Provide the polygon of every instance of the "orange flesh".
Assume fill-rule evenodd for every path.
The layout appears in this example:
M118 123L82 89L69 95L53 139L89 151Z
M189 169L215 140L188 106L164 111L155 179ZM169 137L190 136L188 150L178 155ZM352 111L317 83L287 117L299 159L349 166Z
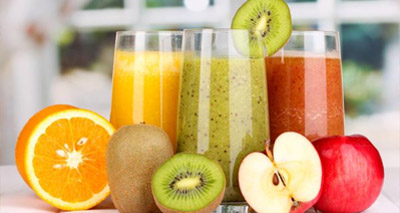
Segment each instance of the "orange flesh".
M62 110L75 108L75 107L68 105L53 105L44 109L37 113L32 117L29 120L25 125L21 131L16 144L15 151L15 159L17 168L20 174L26 183L29 185L26 175L25 170L24 156L25 154L27 142L30 135L37 124L46 117L51 114Z
M54 197L58 197L65 201L74 202L80 202L89 199L92 195L100 192L107 184L105 162L105 148L110 136L106 130L89 119L81 118L71 118L70 120L64 119L57 120L46 129L46 133L40 136L36 144L34 154L33 163L35 174L39 179L39 182L43 189ZM78 154L77 160L68 165L68 155ZM83 137L89 139L82 145L77 144ZM94 176L99 177L94 180ZM81 158L78 153L81 153Z

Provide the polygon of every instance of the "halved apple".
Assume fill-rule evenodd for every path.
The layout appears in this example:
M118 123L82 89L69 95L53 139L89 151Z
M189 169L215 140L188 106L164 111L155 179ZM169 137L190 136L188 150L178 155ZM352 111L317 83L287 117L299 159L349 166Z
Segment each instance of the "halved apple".
M316 150L310 141L300 134L293 132L287 132L282 134L276 139L272 155L267 147L267 155L257 152L251 153L245 157L240 166L239 171L239 184L241 192L248 203L256 212L304 212L316 203L321 193L322 183L323 178L321 161Z

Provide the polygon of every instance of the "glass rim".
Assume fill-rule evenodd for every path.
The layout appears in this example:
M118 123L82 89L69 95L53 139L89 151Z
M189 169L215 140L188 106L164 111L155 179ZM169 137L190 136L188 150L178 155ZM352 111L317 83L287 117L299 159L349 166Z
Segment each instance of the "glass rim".
M190 29L176 30L132 30L120 31L116 31L116 35L119 36L124 36L135 35L139 33L150 34L150 35L159 34L171 34L180 35L186 32L193 33L199 33L204 31L221 32L245 31L249 32L251 30L247 29L242 29L222 28L188 28ZM293 30L291 34L291 36L299 36L316 35L335 36L339 35L339 31L337 31L315 30Z
M290 37L295 36L318 36L316 35L329 36L338 37L339 33L338 31L334 31L316 30L293 30L290 36ZM192 34L197 33L201 33L205 31L207 32L218 33L241 31L246 32L250 32L250 30L248 29L242 29L222 28L190 28L188 29L184 29L183 31L184 35L186 33L190 33Z
M316 35L333 36L338 36L339 34L339 32L338 31L334 31L318 30L293 30L291 34L291 38L293 36L301 36Z
M133 36L140 33L142 34L153 35L163 34L178 35L182 35L183 33L183 31L175 30L128 30L126 31L116 31L116 36Z
M241 31L250 32L250 30L248 29L240 29L224 28L191 28L187 29L184 29L183 32L196 33L200 33L204 31L219 32L228 32Z

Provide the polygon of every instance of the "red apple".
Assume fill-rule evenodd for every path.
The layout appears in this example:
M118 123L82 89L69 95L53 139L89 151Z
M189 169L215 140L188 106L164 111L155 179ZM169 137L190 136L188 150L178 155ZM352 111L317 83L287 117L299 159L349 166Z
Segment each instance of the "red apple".
M268 156L262 153L258 152L251 153L245 157L240 166L239 171L239 184L241 192L248 203L256 212L303 212L312 206L318 199L322 185L322 168L320 159L317 152L312 144L303 136L297 133L291 132L281 134L276 140L273 150L274 156L267 150Z
M384 176L384 170L382 160L377 150L373 145L366 137L359 135L351 136L336 136L319 139L313 142L313 143L319 154L322 162L324 173L324 183L321 197L315 206L318 210L325 212L359 212L364 210L371 206L377 198L382 188Z

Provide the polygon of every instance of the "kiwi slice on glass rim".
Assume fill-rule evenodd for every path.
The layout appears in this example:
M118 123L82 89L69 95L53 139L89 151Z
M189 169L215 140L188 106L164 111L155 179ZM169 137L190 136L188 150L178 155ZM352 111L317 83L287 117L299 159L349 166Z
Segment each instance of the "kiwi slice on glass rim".
M250 42L249 44L250 54L255 55L259 55L259 38L263 42L269 56L272 55L280 49L289 40L292 30L292 21L290 11L287 3L283 0L248 0L237 11L232 21L232 29L245 29L249 30L250 36ZM240 44L239 41L234 43Z
M225 190L225 176L221 167L218 163L213 161L202 155L185 153L179 153L167 161L161 166L157 170L153 175L152 180L152 191L157 205L162 212L205 212L211 212L219 206L223 198Z

